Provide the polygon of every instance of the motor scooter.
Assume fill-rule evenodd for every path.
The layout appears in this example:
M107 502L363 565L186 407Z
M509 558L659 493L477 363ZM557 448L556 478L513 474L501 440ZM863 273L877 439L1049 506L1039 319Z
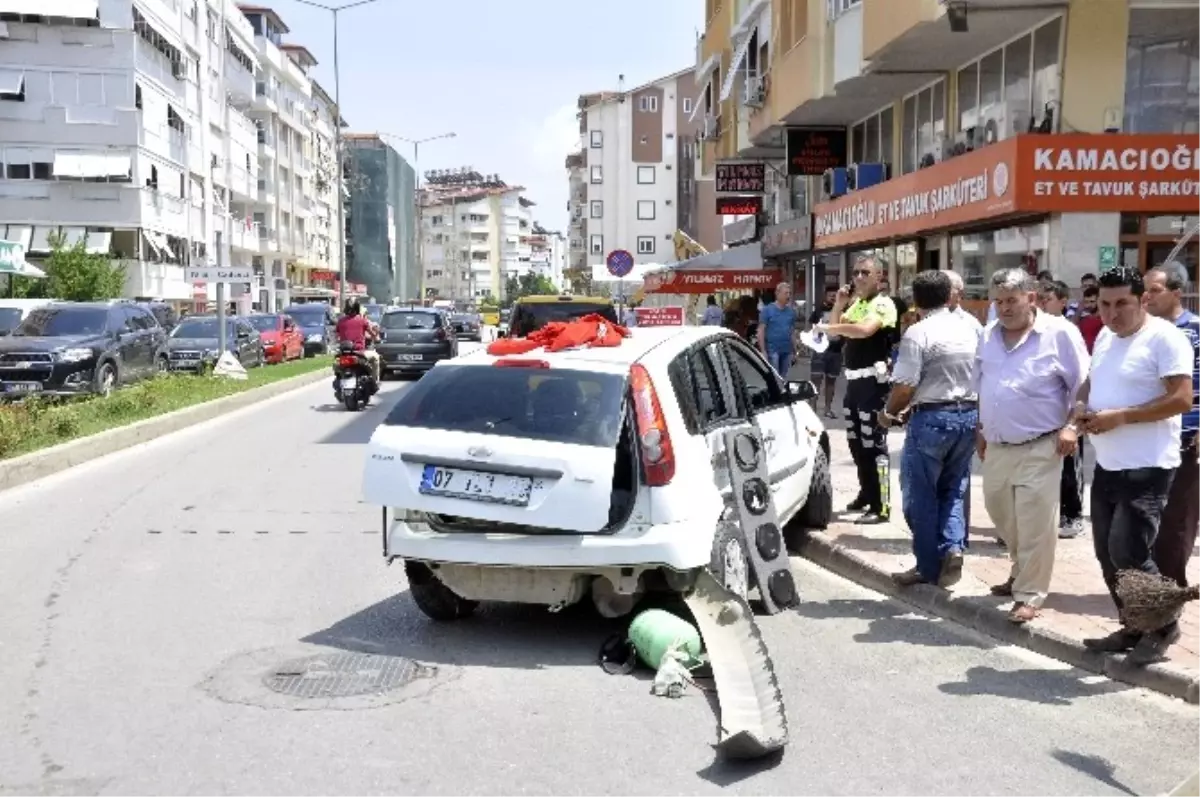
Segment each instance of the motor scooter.
M371 397L379 390L369 362L362 352L356 351L352 342L345 341L339 344L339 351L333 362L335 399L344 404L347 410L353 412L368 404Z

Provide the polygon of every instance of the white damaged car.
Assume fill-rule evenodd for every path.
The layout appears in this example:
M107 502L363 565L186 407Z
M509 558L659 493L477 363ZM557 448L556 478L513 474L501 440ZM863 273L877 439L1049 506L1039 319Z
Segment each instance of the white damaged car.
M832 516L828 436L808 401L816 393L810 382L783 382L752 347L728 330L709 326L635 329L619 346L493 357L482 350L440 363L406 390L369 442L364 475L364 499L384 508L384 557L403 560L414 602L435 621L467 617L481 601L517 602L561 608L589 596L608 617L628 613L648 589L685 590L696 570L710 566L727 587L744 596L754 585L748 556L739 538L716 533L721 517L732 517L721 429L751 419L765 443L771 493L779 520L790 539L805 528L825 528Z

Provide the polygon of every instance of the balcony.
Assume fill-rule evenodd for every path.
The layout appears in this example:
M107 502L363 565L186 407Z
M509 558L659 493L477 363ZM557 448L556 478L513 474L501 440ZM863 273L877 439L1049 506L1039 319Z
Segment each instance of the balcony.
M275 147L275 138L265 131L260 130L256 133L258 144L258 156L273 160L277 159L277 151Z
M256 253L261 251L261 243L257 227L253 225L247 227L244 221L235 217L232 221L232 228L230 236L230 247L235 250Z
M244 200L254 200L257 196L257 182L248 171L239 166L231 166L230 173L229 187L234 196Z
M275 184L268 180L260 178L257 182L257 188L256 199L259 203L273 206L277 204L277 197L275 191Z
M315 212L315 203L310 197L300 192L297 192L293 208L294 213L298 216L309 217Z
M272 113L278 113L279 108L277 91L269 86L266 81L261 80L256 81L254 102L253 106L255 110L262 111L268 111Z
M279 252L279 241L275 231L267 227L259 226L258 231L260 246L260 251L267 252Z

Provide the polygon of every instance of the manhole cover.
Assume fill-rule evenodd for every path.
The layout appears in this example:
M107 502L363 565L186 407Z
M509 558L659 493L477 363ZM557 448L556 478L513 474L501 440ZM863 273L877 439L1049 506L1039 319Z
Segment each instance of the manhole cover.
M290 697L305 699L340 698L381 694L436 674L436 669L405 658L357 653L336 653L297 659L273 668L263 679L264 685L275 692Z

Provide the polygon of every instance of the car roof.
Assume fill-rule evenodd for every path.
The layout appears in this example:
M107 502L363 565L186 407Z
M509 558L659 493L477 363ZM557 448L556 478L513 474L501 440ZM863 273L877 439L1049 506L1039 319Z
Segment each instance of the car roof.
M678 327L651 327L630 329L631 336L623 340L619 346L586 348L550 353L540 349L517 355L489 355L484 347L462 355L454 359L464 364L479 365L490 364L502 359L540 359L548 361L553 367L619 372L627 371L630 365L641 360L652 351L665 347L674 351L682 351L694 344L717 335L735 336L733 332L722 327L712 326L682 326Z
M440 313L445 312L440 308L414 307L402 307L390 306L385 310L385 314L404 312Z
M612 300L604 297L583 296L567 294L559 295L531 295L518 298L515 304L528 304L555 303L560 302L565 303L594 304L603 306L612 304Z

